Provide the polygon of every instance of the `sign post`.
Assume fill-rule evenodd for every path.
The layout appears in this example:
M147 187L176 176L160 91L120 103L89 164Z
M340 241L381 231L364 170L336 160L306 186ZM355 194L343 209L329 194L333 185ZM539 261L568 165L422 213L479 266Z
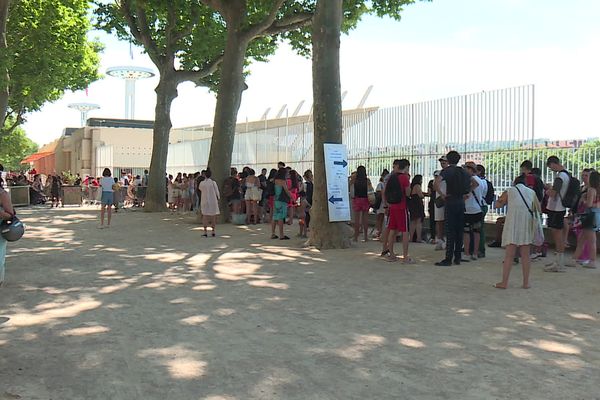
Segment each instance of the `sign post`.
M329 218L329 222L351 221L348 181L349 173L348 174L347 151L346 146L341 144L324 143L324 154L326 175Z

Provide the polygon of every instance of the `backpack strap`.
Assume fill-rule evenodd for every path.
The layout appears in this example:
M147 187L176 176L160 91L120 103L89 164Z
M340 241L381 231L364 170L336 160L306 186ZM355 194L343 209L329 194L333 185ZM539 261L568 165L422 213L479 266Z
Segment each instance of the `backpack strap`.
M518 187L518 185L515 185L515 188L518 192L523 201L527 208L531 216L534 217L534 214L532 210L526 201L522 193Z

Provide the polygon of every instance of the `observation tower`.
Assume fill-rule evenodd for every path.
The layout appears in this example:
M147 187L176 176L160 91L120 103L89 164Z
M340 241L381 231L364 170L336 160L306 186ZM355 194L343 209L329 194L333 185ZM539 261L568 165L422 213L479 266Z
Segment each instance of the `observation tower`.
M96 104L90 103L81 102L79 103L73 103L68 105L69 108L74 109L80 112L81 118L81 127L85 126L87 119L88 112L95 110L100 109L100 106Z
M133 66L118 66L114 67L108 68L106 72L109 76L125 80L125 119L134 119L135 111L135 84L137 80L150 78L156 75L153 70L149 68Z

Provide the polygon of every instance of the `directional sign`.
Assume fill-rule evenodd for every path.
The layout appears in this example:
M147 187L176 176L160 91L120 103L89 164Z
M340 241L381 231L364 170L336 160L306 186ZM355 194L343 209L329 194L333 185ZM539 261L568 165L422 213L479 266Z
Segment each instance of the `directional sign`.
M348 221L351 219L350 212L350 204L348 184L348 177L349 177L346 146L342 144L334 144L326 143L324 145L325 165L327 185L327 193L329 217L330 222Z

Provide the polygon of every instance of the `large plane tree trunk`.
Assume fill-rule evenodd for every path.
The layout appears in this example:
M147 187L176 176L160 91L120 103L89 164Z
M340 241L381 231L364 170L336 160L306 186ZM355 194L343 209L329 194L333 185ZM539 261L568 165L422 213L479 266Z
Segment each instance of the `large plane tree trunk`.
M308 243L319 249L333 249L350 247L350 240L346 224L338 222L333 223L329 222L326 178L323 143L342 143L342 123L341 90L339 60L341 25L343 16L342 11L342 0L318 0L313 24L312 35L313 59L314 135L314 185L313 206L311 210L311 231Z
M159 83L155 90L157 96L157 100L155 108L155 119L153 131L153 145L151 161L149 173L149 180L144 209L150 212L158 212L166 210L166 183L165 179L169 140L169 136L172 125L170 113L173 100L178 96L177 89L178 83L174 76L166 72L161 71Z
M7 22L9 10L9 0L0 0L0 56L4 58L0 63L0 129L3 129L7 112L9 96L9 87L10 79L6 62L7 55L6 53L8 46L6 36Z
M223 183L230 173L237 118L245 85L243 72L248 42L244 37L240 29L244 11L241 9L236 12L232 12L228 24L227 40L223 61L221 65L221 77L218 90L213 132L209 157L208 166L212 172L212 176L219 186L223 194ZM226 199L221 195L220 211L223 223L229 218L229 211Z

